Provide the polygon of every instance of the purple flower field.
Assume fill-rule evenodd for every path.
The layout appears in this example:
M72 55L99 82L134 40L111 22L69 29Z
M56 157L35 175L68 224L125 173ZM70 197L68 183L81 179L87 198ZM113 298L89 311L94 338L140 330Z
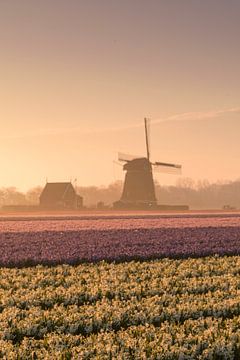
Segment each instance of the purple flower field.
M46 218L26 219L0 219L0 266L10 267L43 264L52 265L65 263L74 264L86 261L93 262L102 260L113 261L119 261L135 259L147 259L167 257L174 258L197 257L212 255L240 255L240 215L196 216L187 215L169 216L134 216L108 218L104 217L81 219L62 218L52 220Z

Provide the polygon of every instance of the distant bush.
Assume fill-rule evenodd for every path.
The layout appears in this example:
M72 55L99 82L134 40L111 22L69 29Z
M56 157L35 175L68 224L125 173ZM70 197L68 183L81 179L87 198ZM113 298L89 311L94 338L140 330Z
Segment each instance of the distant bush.
M207 180L196 182L188 178L182 178L173 186L165 186L155 183L156 196L159 204L179 205L184 204L189 205L191 209L222 209L227 204L230 209L240 209L240 180L229 182L225 182L209 183ZM83 197L85 206L93 208L99 207L103 205L104 208L111 206L116 201L120 199L123 185L123 181L117 181L107 186L81 186L77 187L77 192ZM43 187L38 186L29 190L25 193L18 191L15 187L3 188L0 189L0 207L6 205L37 205L39 202L39 197Z

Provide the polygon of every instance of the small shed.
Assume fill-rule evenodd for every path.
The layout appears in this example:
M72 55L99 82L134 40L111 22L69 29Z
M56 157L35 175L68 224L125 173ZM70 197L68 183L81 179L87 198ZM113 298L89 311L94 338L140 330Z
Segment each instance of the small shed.
M53 183L46 183L46 184L40 196L40 207L44 208L59 209L79 209L83 207L83 198L77 194L71 182L57 182Z

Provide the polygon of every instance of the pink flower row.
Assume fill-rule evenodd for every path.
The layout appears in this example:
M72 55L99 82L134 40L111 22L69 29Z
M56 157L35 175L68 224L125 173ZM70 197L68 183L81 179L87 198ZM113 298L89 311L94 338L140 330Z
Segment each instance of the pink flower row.
M196 227L208 227L212 226L216 227L235 226L240 226L240 215L223 215L203 216L199 215L191 216L188 215L184 216L168 216L156 215L148 216L135 216L129 217L125 216L114 216L110 217L102 216L85 218L87 217L74 218L70 217L60 217L49 220L47 217L43 217L19 219L15 221L9 219L0 221L0 233L11 232L32 232L55 231L70 231L93 230L139 229L142 228L154 229L163 228L173 228Z
M113 261L119 261L135 259L146 259L168 257L174 258L197 257L212 255L233 255L240 254L240 227L236 226L205 227L201 226L199 227L168 227L154 228L146 227L119 229L106 229L102 230L98 229L91 230L85 229L80 230L54 231L0 232L0 266L21 266L41 264L53 265L62 263L75 264L85 261L98 261L102 260Z

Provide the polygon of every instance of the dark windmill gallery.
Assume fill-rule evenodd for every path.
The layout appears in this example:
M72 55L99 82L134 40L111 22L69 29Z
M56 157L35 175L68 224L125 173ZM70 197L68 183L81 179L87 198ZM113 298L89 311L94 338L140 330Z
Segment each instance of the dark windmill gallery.
M147 157L136 157L129 155L119 153L118 161L125 162L122 169L126 171L124 184L121 199L114 203L114 208L123 209L139 208L140 209L161 209L159 208L168 209L180 209L184 210L189 208L186 206L177 206L157 205L157 199L155 194L155 190L153 178L153 170L172 173L181 173L181 165L162 162L151 162L150 159L149 136L149 121L145 117L144 121L145 129L145 134Z

